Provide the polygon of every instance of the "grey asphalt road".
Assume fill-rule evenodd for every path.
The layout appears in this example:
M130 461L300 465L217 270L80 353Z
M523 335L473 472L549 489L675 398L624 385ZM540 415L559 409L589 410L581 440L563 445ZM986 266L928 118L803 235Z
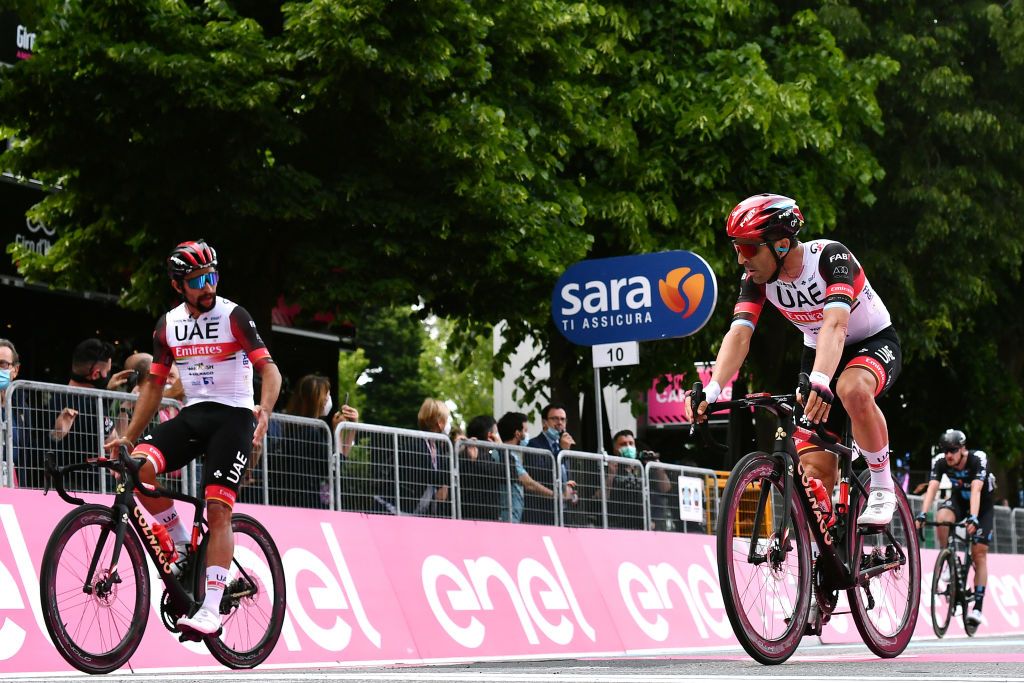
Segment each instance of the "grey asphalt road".
M221 670L184 673L158 672L120 672L99 678L71 675L58 677L18 676L14 680L45 681L99 680L121 683L145 683L164 681L179 683L233 683L237 681L271 681L278 683L321 681L428 683L478 681L482 683L656 683L696 680L723 683L771 678L773 683L824 681L868 683L891 681L910 682L989 682L1024 683L1024 633L1022 637L928 640L913 642L899 659L879 660L862 645L826 646L808 640L786 664L768 667L756 663L738 649L681 654L537 661L500 661L448 664L318 668L301 670L260 670L248 672L228 672Z

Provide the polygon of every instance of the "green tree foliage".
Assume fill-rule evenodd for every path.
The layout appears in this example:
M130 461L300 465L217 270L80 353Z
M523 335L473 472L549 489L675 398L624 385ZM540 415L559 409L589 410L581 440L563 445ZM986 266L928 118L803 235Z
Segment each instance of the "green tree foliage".
M726 211L749 193L775 191L797 197L809 220L806 236L832 235L850 244L890 306L905 340L907 363L894 430L905 444L930 438L938 415L1010 454L1019 452L1022 356L1016 311L1021 252L1020 94L1022 5L929 1L793 2L693 0L663 3L482 0L394 3L372 0L291 2L131 0L109 3L39 0L37 55L2 74L0 121L17 142L0 160L5 169L61 187L37 211L61 236L47 257L13 250L26 276L68 287L124 288L126 305L156 307L166 298L161 259L178 239L202 235L221 247L227 282L250 294L239 297L264 321L277 295L357 321L371 367L395 374L366 386L367 420L409 425L428 388L418 383L419 322L394 313L423 300L426 313L460 320L446 346L473 348L476 326L509 320L504 354L531 333L554 369L546 394L571 406L590 381L589 357L553 331L548 302L555 279L576 260L684 247L703 253L719 275L721 310L706 330L689 339L645 344L639 368L608 373L613 382L643 390L655 375L710 358L725 327L739 272L721 228ZM776 316L766 315L748 369L752 386L782 389L795 372L800 337ZM385 351L410 355L409 368L380 360ZM386 413L382 390L408 414ZM960 398L1000 395L999 407Z
M1023 102L1019 85L1024 75L1024 54L1018 37L1024 33L1023 3L900 2L836 3L821 14L848 55L883 52L900 64L900 74L877 91L885 122L885 135L865 138L887 174L874 188L878 201L869 207L846 205L837 235L862 252L876 287L885 297L904 341L905 362L896 397L886 405L894 446L916 453L915 467L927 467L927 451L946 427L965 429L974 447L986 449L1002 469L1021 460L1024 405L1024 350L1019 343L1024 325L1011 311L1018 310L1024 235L1019 218L1024 210L1024 165L1019 154L1024 137Z
M493 385L494 377L492 369L493 349L492 336L488 334L474 334L469 342L452 344L457 335L456 330L462 326L458 321L435 318L427 321L424 348L419 365L421 380L430 389L431 395L454 403L453 421L456 425L466 423L474 417L493 414Z
M372 380L361 387L367 401L360 417L364 421L378 424L417 429L417 413L424 399L429 396L444 399L433 392L432 388L426 386L420 374L420 357L423 352L425 335L420 319L410 307L383 307L373 316L366 319L360 327L360 342L368 362L367 374Z

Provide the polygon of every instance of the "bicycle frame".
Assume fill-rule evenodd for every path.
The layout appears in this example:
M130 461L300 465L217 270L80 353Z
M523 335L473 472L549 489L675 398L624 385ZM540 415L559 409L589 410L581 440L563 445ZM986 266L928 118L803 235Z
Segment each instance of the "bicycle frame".
M819 552L818 561L827 561L834 589L840 590L865 585L873 576L906 564L908 559L901 543L897 542L889 528L865 529L864 533L882 532L896 550L897 558L864 567L857 553L860 538L855 519L856 511L849 505L851 484L865 499L869 493L857 477L853 476L853 450L821 433L796 425L795 415L796 395L752 394L742 399L711 404L707 412L718 412L738 407L753 407L767 410L779 419L780 425L776 432L772 455L781 462L785 479L782 483L784 500L790 500L795 489L801 493L798 497ZM827 525L816 505L816 498L796 452L795 436L839 457L839 498L835 510L836 523L832 528ZM748 561L755 563L766 561L768 556L757 556L755 552L769 492L766 486L761 491L754 522ZM780 538L790 522L790 506L783 505L775 537ZM694 397L702 394L703 388L699 383L694 385Z
M101 554L110 533L115 533L114 545L110 561L109 575L113 577L123 547L125 534L130 524L153 562L157 566L169 597L169 605L174 611L190 615L197 603L173 573L170 561L135 498L135 492L151 497L164 497L182 501L194 505L195 513L191 538L191 553L196 558L200 537L205 526L205 520L202 515L203 502L197 498L157 486L151 489L141 482L137 483L139 466L128 456L121 456L120 461L103 458L58 468L49 460L46 464L48 479L44 494L48 491L50 482L62 499L73 505L83 505L86 501L68 494L63 485L64 476L73 471L99 467L111 470L120 476L115 487L115 499L110 508L114 522L114 528L102 530L85 577L83 591L89 594Z
M968 534L961 538L957 533L957 529L966 526L963 520L956 522L925 522L927 526L948 528L949 534L946 545L954 555L954 562L958 569L957 583L959 600L965 608L974 595L973 587L968 591L968 578L971 570L974 566L973 555L974 537Z

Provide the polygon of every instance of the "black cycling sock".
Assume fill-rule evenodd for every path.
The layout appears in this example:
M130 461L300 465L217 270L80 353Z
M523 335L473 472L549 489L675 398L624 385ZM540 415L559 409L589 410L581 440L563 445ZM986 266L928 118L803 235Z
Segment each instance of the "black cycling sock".
M985 585L976 585L974 591L975 596L974 605L975 610L982 611L984 595L985 595Z

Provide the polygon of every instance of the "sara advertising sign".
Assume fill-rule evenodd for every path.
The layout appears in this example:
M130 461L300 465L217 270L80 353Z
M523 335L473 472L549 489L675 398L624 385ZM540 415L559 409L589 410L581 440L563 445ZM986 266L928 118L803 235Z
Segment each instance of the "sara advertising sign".
M552 315L556 326L566 338L577 345L589 345L651 340L688 336L700 330L712 316L717 298L717 284L714 273L703 258L689 251L677 250L650 254L583 261L571 266L557 282L552 297Z

